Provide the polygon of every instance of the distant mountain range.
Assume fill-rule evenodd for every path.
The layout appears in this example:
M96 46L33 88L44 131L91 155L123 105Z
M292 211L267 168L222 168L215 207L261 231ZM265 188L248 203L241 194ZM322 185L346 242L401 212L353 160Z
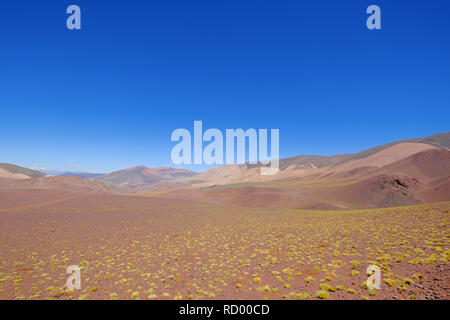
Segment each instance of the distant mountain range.
M40 171L48 175L63 176L72 176L82 178L92 178L100 176L105 175L104 173L98 173L82 172L74 171L76 172L68 171L64 171L46 170L42 170Z
M280 160L280 172L271 176L261 176L259 165L227 165L213 168L203 173L196 173L188 170L165 167L151 168L139 166L105 174L78 172L62 172L55 176L48 176L44 173L10 164L0 163L0 189L43 188L70 190L77 192L126 193L137 193L141 196L195 200L231 205L278 208L335 209L388 207L450 200L450 131L423 138L403 140L390 143L356 153L332 156L314 156L302 155Z
M179 169L166 167L150 168L142 165L140 166L134 167L93 178L93 181L99 182L128 191L132 191L141 187L151 185L161 181L175 180L184 178L193 177L197 173L184 169Z
M450 200L450 133L446 132L425 138L398 141L362 151L358 153L332 156L301 156L280 160L280 172L271 176L260 176L260 167L253 165L229 165L215 168L192 177L169 181L161 181L149 186L141 187L141 194L148 196L204 201L222 204L259 207L319 209L340 209L389 207Z
M0 169L0 190L27 190L31 189L38 190L51 190L78 193L93 193L112 194L119 193L119 191L113 187L91 181L92 180L71 176L60 176L46 175L38 177L32 177L21 174L17 174L13 176L9 175L7 170ZM31 172L27 171L27 173L32 174Z

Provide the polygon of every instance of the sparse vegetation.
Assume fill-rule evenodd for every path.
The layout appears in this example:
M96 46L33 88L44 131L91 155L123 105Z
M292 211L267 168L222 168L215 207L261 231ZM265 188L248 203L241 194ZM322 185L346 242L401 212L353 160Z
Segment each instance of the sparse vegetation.
M61 204L35 211L21 211L21 232L11 233L6 224L19 215L0 214L0 299L174 299L342 299L386 299L395 296L401 299L422 299L426 294L424 289L435 285L433 269L448 264L450 252L448 242L449 203L385 209L345 211L328 211L232 208L206 205L187 207L171 203L136 207L132 210L123 207L121 203L106 203L99 207L97 199L94 206L89 203L70 206ZM82 290L67 290L65 286L67 265L76 264L81 268ZM376 264L382 269L382 290L368 290L365 271L369 264ZM31 229L36 241L26 241ZM448 292L436 291L443 298L448 298ZM71 224L75 216L78 225Z

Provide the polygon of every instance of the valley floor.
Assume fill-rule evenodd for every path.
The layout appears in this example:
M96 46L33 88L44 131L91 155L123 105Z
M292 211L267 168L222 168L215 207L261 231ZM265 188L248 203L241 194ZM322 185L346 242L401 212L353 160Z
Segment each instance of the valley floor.
M27 190L15 193L0 191L0 299L319 299L450 299L449 202L416 206L369 210L325 211L232 207L186 201L115 195L81 195L72 196L62 193ZM381 268L381 290L367 290L364 285L367 267L373 264ZM65 287L68 265L78 265L81 269L81 289L72 291Z

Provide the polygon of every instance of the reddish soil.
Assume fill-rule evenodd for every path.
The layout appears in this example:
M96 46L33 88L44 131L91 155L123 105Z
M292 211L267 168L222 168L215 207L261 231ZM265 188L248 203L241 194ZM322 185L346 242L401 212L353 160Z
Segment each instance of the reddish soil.
M57 193L28 190L16 194L0 190L0 260L0 299L279 299L319 299L318 295L330 299L449 299L450 293L449 202L408 207L370 210L330 211L231 207L186 201L115 195L74 195L73 199ZM381 289L369 291L360 285L367 279L366 269L371 264L378 265L382 272ZM65 286L67 277L66 270L69 265L80 265L82 272L80 290L68 290Z

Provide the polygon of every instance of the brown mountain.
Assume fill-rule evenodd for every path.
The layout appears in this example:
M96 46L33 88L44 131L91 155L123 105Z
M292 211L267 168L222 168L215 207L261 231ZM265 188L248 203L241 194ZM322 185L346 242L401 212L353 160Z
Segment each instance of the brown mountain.
M405 143L417 143L430 145L440 149L446 150L450 149L450 131L445 133L439 133L428 137L411 139L405 139L374 147L354 154L347 154L331 156L321 156L301 155L294 157L283 159L280 160L280 169L284 169L293 164L302 165L307 165L312 164L318 167L322 167L333 166L352 160L365 158L395 145Z
M193 177L196 173L188 170L165 167L151 168L144 166L138 166L136 167L130 168L93 178L92 181L100 182L112 186L123 189L123 190L132 191L142 186L147 186L152 185L158 182L165 181L175 180L187 177Z
M99 183L94 182L89 180L76 177L62 176L56 176L48 175L39 171L34 170L7 163L0 163L0 190L48 190L62 192L89 193L116 193L119 191L112 187Z
M143 194L161 197L187 199L241 206L327 209L346 208L371 208L395 206L449 200L450 170L450 133L444 133L425 138L405 140L366 150L353 155L346 155L327 157L293 158L288 161L282 160L283 166L278 174L271 176L261 176L257 166L237 165L218 167L190 178L174 180L164 184L154 184L161 190L151 191Z
M146 196L192 200L239 206L285 208L331 209L350 208L378 208L450 200L450 132L424 138L404 140L391 143L352 154L340 155L328 157L312 156L302 156L281 160L280 172L271 176L261 176L259 166L245 164L220 166L203 173L195 173L189 170L164 167L154 168L139 166L88 179L60 176L42 176L42 173L8 164L0 166L0 189L5 190L33 189L46 190L62 190L81 193L116 193L117 189Z

